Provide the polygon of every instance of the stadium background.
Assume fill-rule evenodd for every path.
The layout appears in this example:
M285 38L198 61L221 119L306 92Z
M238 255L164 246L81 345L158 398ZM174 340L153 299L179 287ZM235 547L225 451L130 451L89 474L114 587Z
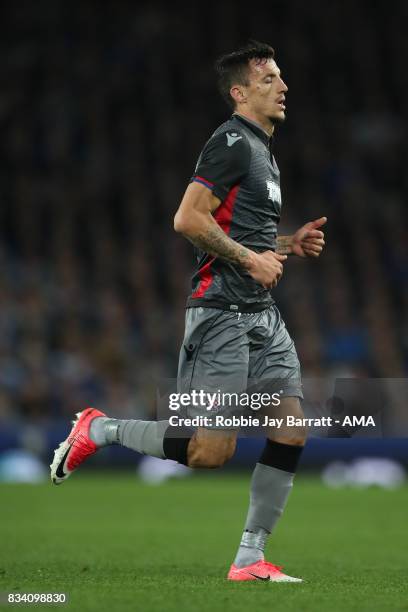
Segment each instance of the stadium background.
M281 231L285 233L314 218L327 215L327 249L319 261L290 260L275 297L297 346L305 377L347 376L405 378L408 370L407 129L408 82L405 76L407 2L275 0L269 3L191 2L186 8L164 2L23 1L0 4L0 478L5 478L7 460L20 458L20 473L27 477L27 465L15 449L30 451L46 466L57 443L66 435L73 413L91 403L119 418L145 418L152 414L154 381L175 376L192 260L192 247L172 230L173 216L206 138L230 114L216 90L213 59L252 37L271 43L289 87L286 124L277 132L275 151L281 172L284 209ZM310 440L287 511L269 545L268 558L307 580L295 591L263 584L228 585L224 577L239 538L246 510L250 471L259 454L259 440L241 441L231 467L150 487L135 477L138 455L117 447L103 450L63 487L51 487L47 476L38 486L0 484L0 606L3 591L68 592L72 610L208 611L237 612L270 608L286 612L406 610L406 485L390 491L380 487L328 489L316 474L329 460L366 456L408 460L406 440ZM373 463L368 476L378 478L380 465Z

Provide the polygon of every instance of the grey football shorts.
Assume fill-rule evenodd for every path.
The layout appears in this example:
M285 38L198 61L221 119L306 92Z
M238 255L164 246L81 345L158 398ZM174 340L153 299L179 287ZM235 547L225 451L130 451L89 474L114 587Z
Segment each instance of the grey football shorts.
M279 393L280 397L291 396L303 399L300 366L295 347L276 306L272 305L268 309L255 313L240 313L201 307L186 309L185 334L180 352L177 384L179 393L189 393L202 390L208 393L234 394L259 392L272 394ZM210 413L229 415L237 408L233 402L221 402L212 407ZM186 413L190 417L208 414L206 406L188 406Z

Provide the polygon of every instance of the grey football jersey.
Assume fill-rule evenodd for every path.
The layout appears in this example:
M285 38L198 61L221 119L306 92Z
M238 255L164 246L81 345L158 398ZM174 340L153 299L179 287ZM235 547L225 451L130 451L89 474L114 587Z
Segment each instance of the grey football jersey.
M224 232L237 242L257 252L275 250L278 225L281 213L280 173L270 148L271 140L260 126L238 114L233 114L231 118L219 127L204 146L190 182L197 181L209 188L222 201L213 216ZM217 307L230 310L267 308L273 302L271 291L265 289L240 267L196 249L197 265L192 278L192 291L187 302L187 307Z

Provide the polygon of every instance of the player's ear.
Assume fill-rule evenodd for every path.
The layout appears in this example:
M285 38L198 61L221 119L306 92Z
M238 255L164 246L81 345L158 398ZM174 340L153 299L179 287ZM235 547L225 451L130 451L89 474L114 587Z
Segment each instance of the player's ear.
M241 104L246 101L246 94L245 90L246 89L241 86L235 85L230 89L230 94L236 104Z

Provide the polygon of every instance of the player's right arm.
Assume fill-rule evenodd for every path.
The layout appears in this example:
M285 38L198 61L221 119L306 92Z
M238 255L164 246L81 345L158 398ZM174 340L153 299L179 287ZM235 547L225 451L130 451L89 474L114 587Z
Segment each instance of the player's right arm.
M248 165L249 145L243 140L229 147L225 133L210 140L200 157L194 176L185 193L174 220L175 231L180 232L197 247L215 257L219 257L244 269L265 288L275 287L283 272L282 262L286 259L286 255L280 255L270 251L258 254L233 240L226 234L213 217L214 213L228 193L232 186L238 183L246 172Z

